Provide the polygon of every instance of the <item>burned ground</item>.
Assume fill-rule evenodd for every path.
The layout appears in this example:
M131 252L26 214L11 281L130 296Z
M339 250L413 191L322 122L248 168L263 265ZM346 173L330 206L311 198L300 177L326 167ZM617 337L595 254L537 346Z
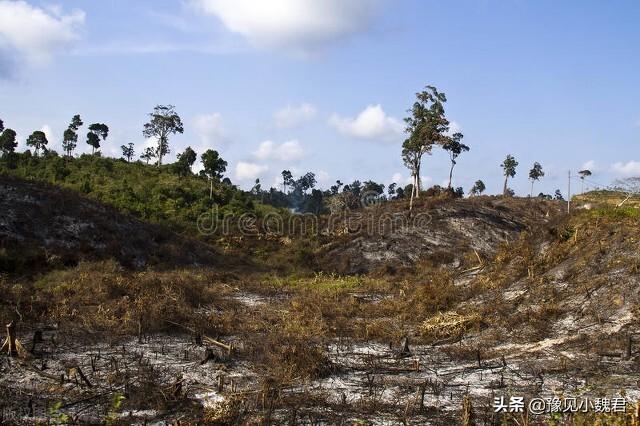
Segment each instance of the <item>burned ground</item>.
M21 357L0 359L0 399L7 421L29 424L35 420L85 423L140 424L146 422L193 424L459 424L472 413L478 424L633 424L632 406L640 397L640 340L637 334L639 297L638 215L632 211L605 208L562 215L558 204L531 200L487 198L419 204L414 214L427 211L431 217L427 231L388 236L399 244L394 256L361 264L371 273L345 275L322 269L324 259L378 258L377 240L360 246L367 238L346 233L322 235L313 241L291 241L270 259L272 270L250 270L230 263L223 268L186 267L169 270L129 270L113 260L83 262L71 268L44 273L35 279L6 276L0 282L3 299L0 321L16 320L18 340L25 346ZM530 416L493 413L493 397L518 395L528 397L623 397L629 404L629 414L612 414L594 418L594 413ZM302 246L313 269L292 269L294 251ZM392 203L390 211L401 211L402 205ZM414 246L404 241L423 239Z
M115 259L127 267L140 268L148 266L159 266L170 267L183 265L214 265L221 256L212 247L174 233L161 226L145 223L92 200L83 197L77 193L50 185L22 180L5 175L0 176L0 271L11 272L27 272L54 267L72 266L83 260Z

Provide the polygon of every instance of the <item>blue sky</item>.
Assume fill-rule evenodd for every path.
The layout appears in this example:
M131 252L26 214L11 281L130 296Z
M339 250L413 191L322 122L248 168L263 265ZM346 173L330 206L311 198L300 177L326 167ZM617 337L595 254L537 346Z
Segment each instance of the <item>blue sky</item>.
M510 153L521 163L512 186L522 196L529 191L528 171L534 161L540 161L547 173L535 191L566 190L566 171L590 167L593 181L608 184L618 177L640 176L640 1L620 1L470 0L466 1L302 0L273 0L35 1L0 0L0 119L17 131L22 143L31 131L45 128L53 148L60 150L62 133L73 114L80 113L86 123L103 121L112 128L102 152L118 157L122 143L134 142L139 153L145 144L141 127L155 104L174 104L185 124L185 133L171 139L172 158L189 144L198 152L214 147L229 161L228 177L245 188L258 176L265 186L272 185L284 168L299 174L313 170L325 188L336 180L371 179L387 184L394 180L405 183L409 175L401 160L402 121L417 91L431 83L447 94L446 113L472 150L459 158L453 181L467 191L476 179L483 179L490 193L501 192L501 161ZM441 184L448 177L448 156L437 150L422 164L425 184ZM91 152L83 140L79 150Z

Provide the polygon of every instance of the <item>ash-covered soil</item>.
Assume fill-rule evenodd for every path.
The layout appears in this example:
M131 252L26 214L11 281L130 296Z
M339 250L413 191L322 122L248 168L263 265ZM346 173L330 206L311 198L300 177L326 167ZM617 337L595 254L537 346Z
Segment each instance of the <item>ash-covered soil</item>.
M314 252L320 270L250 272L221 259L222 267L132 271L112 262L86 263L33 278L1 277L0 322L15 321L21 349L18 357L0 356L0 411L3 423L28 424L39 422L90 424L220 424L386 425L407 424L453 425L474 416L476 424L538 425L631 424L639 419L634 410L640 396L640 264L638 219L615 210L579 211L568 217L558 203L535 200L483 198L478 199L421 201L411 215L426 221L372 235L358 234L339 226L321 237L333 240ZM623 399L629 411L595 417L595 413L530 414L494 412L494 398L515 396L530 398ZM377 216L402 212L402 204L369 207ZM36 241L40 231L20 228L13 217L11 230ZM14 194L19 206L37 202ZM358 271L372 271L367 274L343 274Z
M515 240L523 231L535 229L546 229L561 216L565 208L562 204L552 201L489 197L479 197L460 200L418 200L411 214L407 211L405 203L395 203L390 206L380 205L366 208L353 214L340 214L329 220L331 233L341 235L321 249L320 258L322 268L342 273L365 273L385 267L410 266L421 260L430 259L439 264L446 263L455 267L463 261L463 257L474 250L482 257L492 257L503 243Z

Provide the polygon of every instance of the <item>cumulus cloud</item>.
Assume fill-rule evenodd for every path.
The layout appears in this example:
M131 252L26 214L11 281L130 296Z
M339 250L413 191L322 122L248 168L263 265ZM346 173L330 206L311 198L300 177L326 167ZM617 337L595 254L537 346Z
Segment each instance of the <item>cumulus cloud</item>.
M379 0L272 0L266 1L244 0L190 0L193 5L206 14L217 17L227 29L242 36L255 46L261 48L283 48L299 53L312 53L330 44L367 29L377 12Z
M312 105L308 103L303 103L297 106L289 105L279 110L274 114L274 118L278 127L285 128L289 128L297 126L313 118L316 114L316 108Z
M272 141L268 140L261 143L258 148L253 154L256 158L263 161L272 160L284 162L291 161L296 161L300 159L304 156L304 151L299 141L295 140L288 141L278 145Z
M9 52L16 53L30 62L39 64L47 62L54 53L68 46L80 38L79 32L85 21L85 13L80 10L75 10L65 15L60 8L53 7L45 10L31 5L25 1L0 1L0 52L4 56ZM3 62L10 59L0 58Z
M354 118L347 118L341 117L336 114L332 115L329 120L329 124L345 136L353 137L361 139L378 140L393 142L399 140L403 134L404 127L401 121L395 118L387 116L380 104L375 105L369 105Z
M203 114L196 116L193 120L193 128L200 139L203 146L216 148L223 144L226 140L226 132L223 125L222 116L218 113L214 113L210 114Z
M600 170L600 168L597 163L593 160L589 160L583 164L580 170L588 170L592 172L595 172Z
M236 164L235 173L235 179L242 181L247 181L254 180L260 177L260 175L268 170L268 166L254 163L246 162L241 161Z
M619 162L615 163L611 166L611 170L616 176L625 178L626 177L640 177L640 161L634 161L632 160L627 162Z

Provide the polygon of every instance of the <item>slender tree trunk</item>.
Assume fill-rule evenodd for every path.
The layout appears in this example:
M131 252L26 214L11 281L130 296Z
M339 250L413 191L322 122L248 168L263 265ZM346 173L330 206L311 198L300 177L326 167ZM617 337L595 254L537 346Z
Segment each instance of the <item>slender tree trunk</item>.
M581 194L585 193L584 192L584 178L581 178Z
M412 177L413 178L413 182L412 187L410 199L409 211L411 212L412 210L414 195L416 191L416 178L414 174Z
M532 179L531 184L530 199L531 198L533 197L532 193L533 195L534 180L533 181Z
M451 189L452 187L452 177L453 169L455 165L456 164L452 162L449 175L449 180L448 189Z
M507 194L507 190L508 186L507 188L508 175L506 176L505 177L505 178L503 190L503 196L506 196Z
M212 199L213 185L213 180L214 179L210 178L210 199Z
M416 167L416 172L415 179L416 183L414 186L416 189L416 198L419 198L420 196L421 187L420 168L420 163L419 161Z

